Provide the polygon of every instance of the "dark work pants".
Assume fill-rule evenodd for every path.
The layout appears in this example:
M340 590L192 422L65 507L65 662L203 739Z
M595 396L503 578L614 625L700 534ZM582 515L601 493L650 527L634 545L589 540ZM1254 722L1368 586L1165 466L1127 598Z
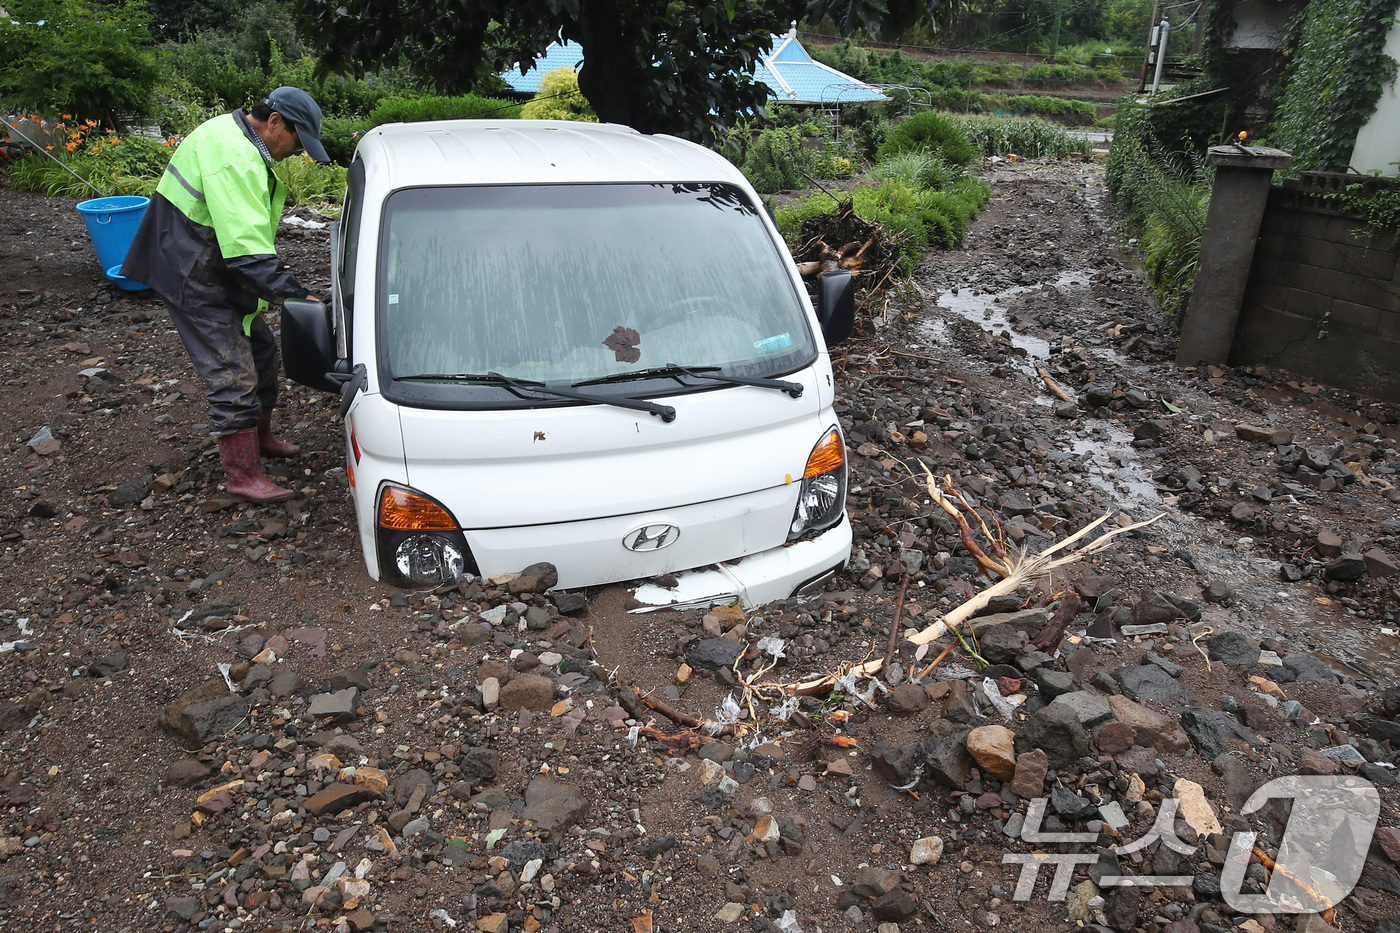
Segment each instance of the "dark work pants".
M274 408L277 400L279 355L275 337L263 314L254 319L250 336L244 334L241 312L231 305L211 306L203 304L182 307L166 299L166 307L195 368L206 382L206 396L209 402L211 435L220 436L257 426L263 411Z

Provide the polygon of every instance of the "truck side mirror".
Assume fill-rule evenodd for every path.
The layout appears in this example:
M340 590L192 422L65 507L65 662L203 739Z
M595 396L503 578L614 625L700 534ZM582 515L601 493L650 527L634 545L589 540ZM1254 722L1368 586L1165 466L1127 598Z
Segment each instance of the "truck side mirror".
M334 333L330 306L319 301L301 300L287 300L284 305L281 323L281 337L282 357L288 377L298 383L318 390L339 392L342 380L331 379L331 374L349 371L345 361L336 359Z
M853 331L855 314L854 281L850 272L843 270L823 272L818 279L817 288L818 292L816 312L826 345L830 347L848 338Z

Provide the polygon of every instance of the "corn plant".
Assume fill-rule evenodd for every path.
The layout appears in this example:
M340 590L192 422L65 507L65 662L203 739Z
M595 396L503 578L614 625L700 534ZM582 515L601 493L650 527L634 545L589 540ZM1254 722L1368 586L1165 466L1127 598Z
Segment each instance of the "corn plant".
M1041 119L972 115L954 117L971 144L985 156L1003 156L1015 154L1023 158L1051 158L1087 154L1092 147L1087 137L1069 132L1059 125Z

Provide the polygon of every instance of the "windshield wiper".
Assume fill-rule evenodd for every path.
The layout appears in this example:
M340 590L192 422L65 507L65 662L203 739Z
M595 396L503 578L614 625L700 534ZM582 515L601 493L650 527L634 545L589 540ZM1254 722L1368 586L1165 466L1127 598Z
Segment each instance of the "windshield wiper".
M475 373L455 373L421 374L394 377L396 381L434 381L479 382L504 386L523 398L530 399L523 393L532 392L555 397L605 404L632 410L648 412L669 423L675 419L676 413L673 407L627 397L597 395L548 385L534 380L523 380L493 372L483 374Z
M781 380L727 376L718 374L719 366L684 367L669 362L664 366L611 375L575 383L575 386L616 383L648 378L673 378L679 382L682 375L698 379L706 379L732 385L743 385L780 390L795 398L801 397L805 387L800 383Z

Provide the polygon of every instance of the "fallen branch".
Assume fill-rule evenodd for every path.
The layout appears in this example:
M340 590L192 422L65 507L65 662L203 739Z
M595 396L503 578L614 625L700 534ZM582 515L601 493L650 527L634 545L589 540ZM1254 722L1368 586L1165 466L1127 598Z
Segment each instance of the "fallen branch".
M645 706L682 726L693 729L702 726L702 721L690 714L679 711L647 695L634 683L631 688Z
M927 644L950 634L957 634L955 630L987 606L994 597L1011 594L1028 581L1107 550L1114 538L1152 524L1159 520L1165 513L1106 532L1083 544L1078 544L1110 518L1112 512L1107 512L1079 531L1037 554L1017 554L1003 579L975 595L910 638L914 644ZM883 660L862 663L800 683L778 686L791 695L817 695L831 691L838 679L854 676L870 677L882 668ZM924 465L927 488L935 501L946 502L946 498L937 490L937 480ZM966 527L965 519L959 527Z
M1035 648L1051 655L1060 643L1070 622L1087 607L1077 594L1071 593L1063 599L1055 614L1031 642Z
M886 652L882 664L882 668L888 668L893 658L895 650L902 612L909 584L909 575L907 571L903 574L903 580L897 597L896 604L890 630Z
M1050 393L1062 401L1076 403L1074 399L1051 377L1046 367L1040 366L1037 371Z

